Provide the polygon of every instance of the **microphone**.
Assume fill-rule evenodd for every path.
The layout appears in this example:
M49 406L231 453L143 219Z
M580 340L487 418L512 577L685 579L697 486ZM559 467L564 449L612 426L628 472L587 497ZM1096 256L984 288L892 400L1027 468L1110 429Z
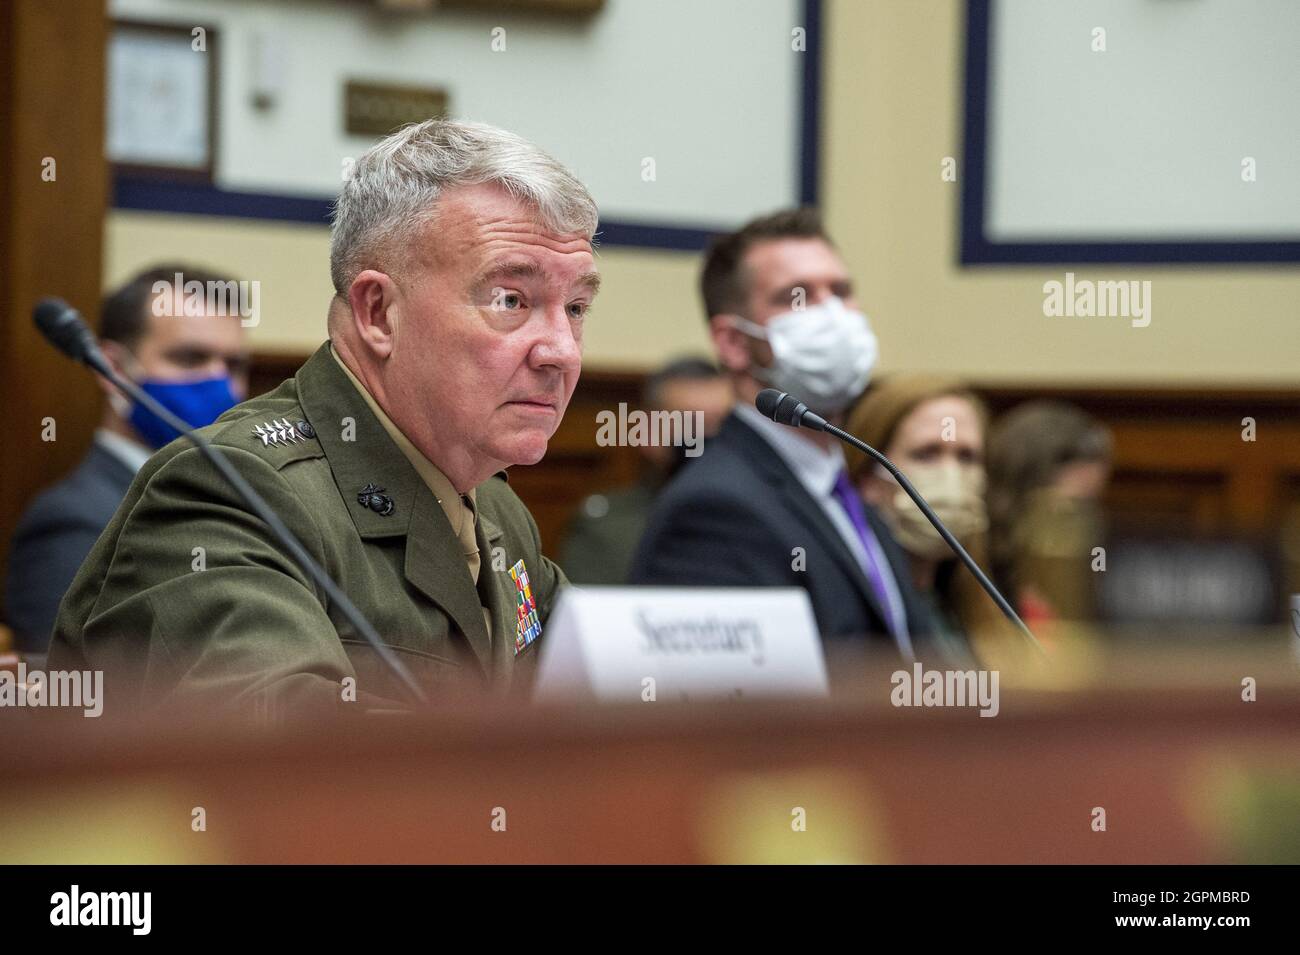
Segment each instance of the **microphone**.
M935 528L950 548L968 569L1006 617L1011 621L1034 647L1041 652L1041 646L1030 630L1012 607L961 544L950 532L907 478L885 455L854 436L831 424L793 396L772 388L765 388L756 396L755 405L759 412L778 423L797 428L801 427L830 434L868 455L885 467Z
M828 426L828 422L811 411L806 405L787 393L781 392L773 388L766 388L759 392L755 400L756 407L764 416L772 419L778 423L794 427L805 427L815 430L825 430Z
M92 368L130 398L141 404L191 441L232 486L248 506L270 529L299 565L324 592L419 703L427 703L427 697L407 668L380 636L373 626L336 583L317 563L273 510L221 452L185 422L132 382L119 376L106 359L94 335L76 310L59 298L41 299L33 311L33 320L42 335L63 354Z
M33 311L33 320L44 337L60 351L75 361L90 364L98 370L97 364L104 360L96 338L77 311L61 299L46 298L38 302Z

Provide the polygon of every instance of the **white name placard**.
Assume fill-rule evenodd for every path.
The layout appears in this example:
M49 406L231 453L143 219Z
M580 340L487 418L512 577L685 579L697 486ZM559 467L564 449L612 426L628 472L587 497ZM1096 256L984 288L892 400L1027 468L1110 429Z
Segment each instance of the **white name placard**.
M806 592L798 588L742 588L572 587L563 591L547 623L534 695L540 701L594 699L605 702L666 702L724 698L826 696L828 692L826 670L812 609Z

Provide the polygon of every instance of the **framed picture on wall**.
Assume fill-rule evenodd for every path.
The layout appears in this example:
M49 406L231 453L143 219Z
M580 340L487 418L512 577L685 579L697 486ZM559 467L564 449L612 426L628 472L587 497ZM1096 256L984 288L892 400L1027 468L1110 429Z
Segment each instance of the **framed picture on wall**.
M1208 263L1227 265L1300 263L1300 126L1294 122L1300 75L1295 68L1300 5L1291 0L1110 3L1104 27L1089 4L1045 3L1034 0L967 0L965 87L965 139L960 246L961 265Z
M134 175L212 182L216 155L217 67L217 34L212 27L118 20L113 22L107 55L108 95L105 152L115 171Z

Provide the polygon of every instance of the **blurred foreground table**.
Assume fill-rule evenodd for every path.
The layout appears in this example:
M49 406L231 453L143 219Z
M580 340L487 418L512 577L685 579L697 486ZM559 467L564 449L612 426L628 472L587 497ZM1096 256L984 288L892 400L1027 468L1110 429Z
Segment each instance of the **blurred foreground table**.
M237 863L685 863L697 862L1118 863L1300 862L1300 682L1286 653L1163 653L1083 655L1049 676L1003 684L998 716L983 719L974 708L897 708L888 704L891 666L877 668L828 702L655 703L555 708L457 705L412 716L376 716L305 725L239 726L126 723L0 711L0 861L54 863L222 862ZM1246 678L1257 681L1255 702L1242 699Z

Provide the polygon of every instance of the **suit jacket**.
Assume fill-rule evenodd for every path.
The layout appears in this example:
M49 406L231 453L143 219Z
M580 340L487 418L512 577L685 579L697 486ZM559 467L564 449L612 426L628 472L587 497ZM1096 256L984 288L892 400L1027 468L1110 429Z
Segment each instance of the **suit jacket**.
M481 567L477 589L466 566L463 551L441 506L324 346L290 379L269 393L238 405L203 430L341 587L432 696L467 686L501 692L525 682L536 657L536 641L517 651L517 637L535 618L546 619L564 577L541 553L537 525L500 473L476 489ZM226 706L343 705L343 680L353 677L359 702L409 699L374 652L197 449L181 438L154 455L132 484L126 499L83 565L60 610L49 657L50 668L103 668L106 708L177 698ZM490 611L492 632L485 626L483 607Z
M882 610L863 569L819 503L808 492L770 444L733 412L715 437L705 442L704 453L670 483L659 496L635 558L630 583L687 586L798 586L807 590L824 641L878 641L892 645ZM887 557L905 606L910 631L914 637L930 633L930 619L911 582L907 559L875 512L866 506L868 519ZM802 569L796 556L803 553Z
M12 540L6 586L7 619L15 634L17 649L26 653L45 653L60 603L80 567L128 491L134 474L129 466L98 443L94 443L72 473L37 496L20 520Z

